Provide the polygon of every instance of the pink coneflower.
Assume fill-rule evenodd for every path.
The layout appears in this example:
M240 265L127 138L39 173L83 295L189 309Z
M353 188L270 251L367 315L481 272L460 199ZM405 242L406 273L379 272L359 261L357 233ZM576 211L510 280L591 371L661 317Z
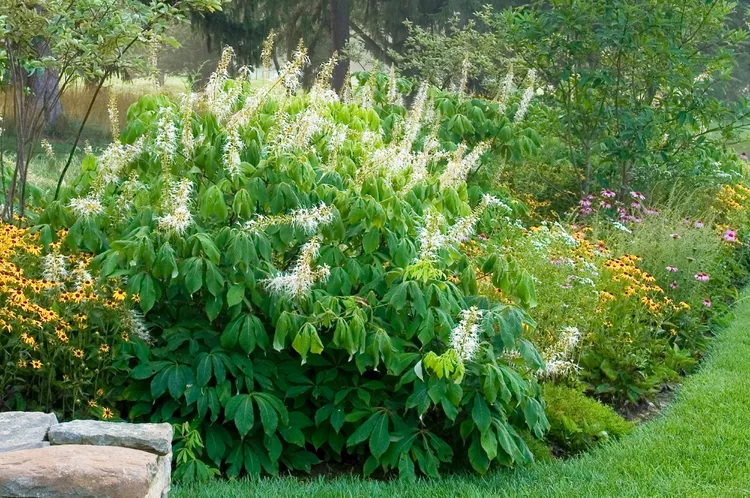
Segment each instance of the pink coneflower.
M744 152L743 152L738 156L743 160L747 160L748 158L747 154Z
M697 228L702 228L704 227L704 223L702 221L698 220L694 223L694 227Z
M666 267L666 271L671 272L675 272L675 273L679 271L677 267L670 265Z
M689 225L693 222L692 221L689 217L687 217L683 219L683 222L688 225Z
M635 201L631 203L631 207L637 209L641 208L641 204L639 202Z
M678 287L678 283L675 281L674 281L669 284L670 288L675 289L679 288Z
M591 205L590 199L584 198L579 201L579 205L582 207L590 207Z
M477 236L481 239L486 241L487 239L488 241L488 237L483 233L481 233Z
M724 240L728 241L729 242L733 242L733 243L738 241L736 233L736 231L732 229L728 229L724 234L723 236Z
M600 206L604 209L611 209L612 207L612 206L609 202L601 201Z
M642 221L641 217L635 217L631 216L630 219L632 221L636 223L641 223Z
M674 239L679 239L682 237L677 233L673 233L669 235L671 236L669 237L672 237Z
M702 272L697 274L696 273L695 278L696 280L706 282L710 280L710 278L708 274Z
M648 208L644 210L645 214L650 215L657 215L660 213L656 210L651 208Z
M631 191L630 194L632 198L636 199L645 200L646 198L642 193L635 191Z
M702 302L702 304L706 307L711 307L712 305L712 301L709 299L704 299Z
M562 283L561 288L567 289L571 289L573 287L569 284L563 284Z
M607 198L612 198L616 197L616 193L608 189L605 189L601 191L601 196Z

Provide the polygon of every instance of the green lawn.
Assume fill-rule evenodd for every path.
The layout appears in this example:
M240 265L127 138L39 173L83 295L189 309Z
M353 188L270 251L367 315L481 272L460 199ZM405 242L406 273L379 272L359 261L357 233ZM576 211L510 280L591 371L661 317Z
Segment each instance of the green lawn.
M710 357L699 372L687 378L674 403L662 416L642 426L630 436L573 460L552 462L517 470L501 470L484 477L466 475L446 477L440 480L422 480L415 484L402 484L397 481L384 483L355 477L328 479L270 478L257 481L217 481L194 487L175 487L171 497L184 497L311 496L318 497L405 497L433 498L495 496L568 497L576 496L689 497L731 497L750 496L750 291L745 291L743 300L736 306L733 324L719 334Z

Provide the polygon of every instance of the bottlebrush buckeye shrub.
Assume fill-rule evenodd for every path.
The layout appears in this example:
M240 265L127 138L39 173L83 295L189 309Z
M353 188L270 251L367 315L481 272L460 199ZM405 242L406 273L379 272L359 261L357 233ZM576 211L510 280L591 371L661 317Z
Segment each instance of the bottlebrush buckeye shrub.
M523 326L534 325L523 309L534 303L530 276L516 269L502 277L512 284L515 305L477 296L474 269L458 245L486 226L507 222L511 204L475 187L467 188L466 179L481 163L482 155L513 140L512 123L499 114L491 117L497 132L473 147L440 139L443 120L425 86L417 88L410 108L394 105L385 120L372 106L370 83L345 91L343 100L326 87L332 64L325 65L310 93L295 92L296 78L306 56L300 51L272 84L252 90L242 71L236 80L226 79L226 56L204 93L173 102L164 97L144 97L128 111L128 124L121 138L95 160L91 157L68 200L49 206L41 223L71 223L67 244L100 251L95 261L103 274L127 276L128 290L139 297L157 343L138 351L132 384L124 394L132 403L130 418L189 423L191 437L198 432L206 449L191 442L191 453L178 458L178 479L206 476L212 466L230 475L276 473L281 469L308 469L318 461L362 462L365 474L396 469L404 479L419 473L436 477L442 464L468 462L479 472L486 472L493 461L507 466L533 460L521 432L541 436L548 426L533 373L544 366L533 346L521 337ZM83 210L81 199L92 199L94 208Z

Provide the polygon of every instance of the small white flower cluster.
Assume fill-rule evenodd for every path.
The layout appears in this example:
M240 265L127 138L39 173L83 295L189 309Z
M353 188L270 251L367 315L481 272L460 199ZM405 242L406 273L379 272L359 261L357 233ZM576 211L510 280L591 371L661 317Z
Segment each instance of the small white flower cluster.
M457 93L463 96L466 92L468 80L468 73L470 66L469 62L468 57L463 60L461 67L461 75L459 83L457 89Z
M43 279L49 282L61 284L68 278L68 271L66 267L66 257L58 252L57 250L54 250L43 257L43 266L42 275Z
M613 221L612 224L613 228L618 229L616 230L622 231L626 233L632 233L632 231L626 226L620 222L618 221Z
M170 166L173 162L177 147L176 138L176 128L174 122L173 115L170 107L162 107L161 114L158 124L157 134L154 145L160 157L163 171L168 171Z
M157 219L159 229L165 232L174 232L181 236L192 223L193 219L189 209L190 196L193 189L192 183L186 177L178 181L170 181L169 187L165 201L165 215L158 218Z
M69 206L76 216L80 218L87 219L101 214L104 210L103 206L98 196L93 192L85 197L80 197L71 199Z
M495 197L485 193L480 203L475 208L469 216L458 219L449 232L448 239L455 242L466 242L474 235L475 225L486 209L492 206L502 207L508 212L512 211L510 207Z
M472 307L461 312L461 320L457 326L452 329L450 336L450 347L454 349L461 360L465 362L471 361L474 357L480 344L478 323L484 312L473 305Z
M294 299L306 295L317 282L325 282L330 274L330 269L327 264L316 268L313 265L320 248L320 242L318 238L314 238L302 246L300 255L291 271L283 273L271 278L262 280L262 282L270 293L281 295Z
M118 182L123 171L132 160L142 152L144 141L142 137L131 145L126 145L117 140L110 144L100 157L98 161L98 167L97 176L94 182L94 189L98 194L102 193L107 186Z
M523 94L517 111L514 117L514 122L520 122L525 116L528 110L531 101L535 94L536 72L534 69L530 69L527 74L528 85Z
M93 283L93 278L89 271L87 270L86 265L83 261L79 261L77 267L71 272L71 276L73 279L76 290L80 290L84 285Z
M56 161L54 149L53 149L51 144L46 139L42 139L40 142L41 145L44 150L48 160L52 161Z
M295 210L290 215L265 216L259 215L246 223L245 230L252 232L259 232L272 226L287 225L291 225L303 231L305 234L310 235L317 233L319 227L329 225L333 220L333 212L332 207L322 203L311 208L302 208Z
M512 65L510 65L507 72L496 98L496 102L498 103L498 109L500 113L504 113L507 107L508 101L511 93L512 93L514 85L514 70Z
M420 245L420 253L418 259L420 261L434 261L437 257L437 253L446 244L446 237L442 232L442 227L445 221L441 213L430 209L425 215L424 225L420 227L417 234Z
M300 41L300 44L290 59L282 70L282 83L289 95L295 94L300 84L300 80L303 75L303 70L310 62L310 60L305 49Z
M122 327L132 335L141 339L147 343L152 343L153 339L150 334L141 313L133 309L128 309L125 313L121 320Z
M192 122L193 106L195 99L195 94L191 92L184 94L181 105L180 114L182 119L181 124L181 143L184 154L188 157L192 156L194 151L195 143L192 128Z
M403 105L403 99L401 95L398 91L397 84L397 76L396 71L395 64L392 64L390 70L389 78L388 95L387 100L390 105L401 106Z
M218 117L225 115L226 101L224 94L224 84L228 76L228 69L234 54L234 50L228 46L223 49L219 63L216 69L210 76L204 91L205 106Z
M240 152L243 148L243 144L237 127L232 127L227 130L228 134L224 146L224 152L223 161L227 172L232 178L238 175L241 171L241 163Z
M581 337L580 330L576 327L567 326L562 329L560 336L556 343L546 350L543 354L546 366L545 370L540 371L540 376L548 378L559 378L577 372L579 367L575 362L571 361L571 357Z
M483 142L476 145L470 153L464 155L466 148L465 144L460 145L453 155L439 179L441 188L457 188L466 181L468 175L480 161L480 156L489 148L488 144Z

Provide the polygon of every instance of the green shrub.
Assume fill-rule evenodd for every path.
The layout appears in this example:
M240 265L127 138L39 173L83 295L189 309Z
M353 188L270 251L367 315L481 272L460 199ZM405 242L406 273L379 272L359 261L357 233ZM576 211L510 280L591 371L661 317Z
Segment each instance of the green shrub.
M67 246L99 252L95 262L104 275L126 276L130 293L138 296L157 344L137 352L125 398L132 403L129 418L179 423L182 428L177 475L186 480L208 477L216 467L229 475L305 470L321 460L356 462L368 473L397 469L403 478L413 478L417 472L434 477L449 462L486 472L493 461L506 466L533 460L520 429L541 437L547 426L534 374L543 365L533 346L521 337L524 326L532 324L524 308L533 305L533 287L527 273L508 270L502 278L513 283L515 301L509 304L477 295L475 271L457 243L504 220L495 214L512 210L507 204L465 180L481 163L482 150L519 148L513 124L492 104L434 91L418 90L410 111L397 104L398 93L381 95L375 76L359 87L352 101L339 99L323 86L330 65L308 95L275 91L285 82L291 92L304 54L299 53L276 84L251 91L248 81L226 79L227 56L202 95L178 105L165 97L145 97L130 108L124 134L100 158L88 157L64 202L50 204L41 220L42 226L68 224ZM70 198L92 200L82 209L70 204ZM454 108L452 113L437 113L435 107Z
M550 424L550 428L547 439L552 445L561 449L567 453L573 454L585 451L602 442L615 439L629 433L634 427L632 423L625 420L610 407L586 396L578 390L562 385L548 383L543 386L543 393L546 406L545 411Z

